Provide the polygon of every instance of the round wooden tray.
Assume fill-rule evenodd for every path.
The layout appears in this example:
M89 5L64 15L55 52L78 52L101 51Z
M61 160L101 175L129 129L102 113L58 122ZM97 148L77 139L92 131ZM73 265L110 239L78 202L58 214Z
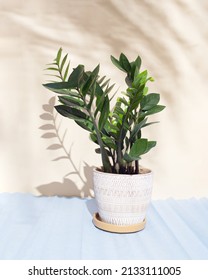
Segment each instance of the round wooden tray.
M116 233L130 233L137 232L144 229L146 223L146 219L143 220L143 222L136 224L135 224L128 226L121 226L107 223L102 221L98 213L95 213L93 216L93 223L96 227L105 231Z

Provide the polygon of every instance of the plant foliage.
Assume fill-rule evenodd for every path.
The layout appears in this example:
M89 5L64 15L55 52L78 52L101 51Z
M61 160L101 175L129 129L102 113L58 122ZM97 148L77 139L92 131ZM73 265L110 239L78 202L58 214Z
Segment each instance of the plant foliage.
M90 139L99 146L95 151L101 155L103 172L126 174L135 174L139 173L139 161L142 155L148 152L156 145L156 141L150 141L146 138L142 138L142 129L147 126L155 122L148 122L148 116L159 112L163 110L166 106L159 105L160 97L159 93L148 93L148 88L146 85L148 81L153 81L153 78L148 76L147 70L140 72L141 60L139 56L131 63L122 52L118 59L111 56L112 63L126 74L125 80L127 85L126 91L122 96L117 98L115 106L110 110L110 99L109 94L115 86L110 84L110 80L99 76L100 65L96 66L92 71L86 71L84 65L79 65L69 73L69 61L67 63L68 53L62 59L62 49L60 48L54 61L47 69L53 71L53 76L61 80L45 84L43 85L49 90L57 94L60 104L54 107L63 116L73 120L81 127L90 133Z

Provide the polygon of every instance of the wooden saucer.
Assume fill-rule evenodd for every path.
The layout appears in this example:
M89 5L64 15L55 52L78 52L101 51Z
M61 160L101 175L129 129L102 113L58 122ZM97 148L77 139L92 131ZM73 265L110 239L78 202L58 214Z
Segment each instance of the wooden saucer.
M95 213L93 216L93 223L96 227L105 231L116 233L130 233L137 232L144 229L146 223L146 219L142 220L144 221L140 223L127 226L121 226L107 223L102 221L98 213Z

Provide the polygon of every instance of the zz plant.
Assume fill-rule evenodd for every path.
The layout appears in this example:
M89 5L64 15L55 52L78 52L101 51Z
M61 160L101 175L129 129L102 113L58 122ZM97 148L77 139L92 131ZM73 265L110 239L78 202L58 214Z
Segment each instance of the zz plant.
M146 138L142 138L142 129L147 126L155 122L148 122L148 117L163 110L165 106L159 105L160 97L159 93L148 93L147 81L153 81L153 78L148 76L147 70L140 72L141 63L141 59L139 55L134 61L130 62L122 52L118 60L111 55L111 61L115 66L126 74L125 80L127 85L127 90L117 99L113 108L110 107L111 99L109 95L115 85L110 85L110 80L99 76L99 65L92 71L86 71L84 65L79 65L69 73L68 53L62 59L62 49L60 48L54 61L47 69L53 71L52 75L59 79L59 81L53 81L43 85L49 90L58 94L58 98L60 105L55 106L55 109L63 116L73 120L81 127L90 133L90 139L99 146L95 151L101 155L102 163L102 170L109 173L130 174L139 174L139 161L142 155L148 152L156 145L156 141L150 141Z

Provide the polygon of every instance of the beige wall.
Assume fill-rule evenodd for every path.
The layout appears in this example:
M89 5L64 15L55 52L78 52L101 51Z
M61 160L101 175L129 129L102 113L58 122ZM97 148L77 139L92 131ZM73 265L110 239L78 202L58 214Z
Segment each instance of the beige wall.
M8 0L0 3L0 92L1 96L0 107L0 192L29 192L37 194L63 194L86 195L90 194L92 167L100 164L100 159L94 152L94 144L88 141L88 135L73 123L58 116L56 120L56 127L61 122L59 134L60 138L67 131L64 143L64 148L71 151L69 159L52 160L65 154L64 149L50 150L46 147L59 142L57 137L41 136L48 131L38 128L44 125L53 124L55 114L52 108L53 96L40 85L47 80L43 70L46 63L52 61L58 48L62 46L65 52L69 52L72 67L80 63L86 64L90 69L100 61L102 73L107 75L120 86L120 90L124 90L123 75L112 66L109 58L110 54L117 56L121 51L133 60L139 53L143 59L143 68L147 68L156 81L151 86L152 91L160 92L162 101L167 107L165 111L155 117L161 124L147 128L146 136L158 141L157 147L143 158L142 164L154 170L155 180L153 198L175 197L179 198L208 196L207 168L208 148L208 119L207 115L208 93L207 75L208 71L208 52L207 47L208 25L207 21L208 1L185 1L163 0L159 1L113 0L109 1L99 0L95 1L73 0L46 0L26 1Z

